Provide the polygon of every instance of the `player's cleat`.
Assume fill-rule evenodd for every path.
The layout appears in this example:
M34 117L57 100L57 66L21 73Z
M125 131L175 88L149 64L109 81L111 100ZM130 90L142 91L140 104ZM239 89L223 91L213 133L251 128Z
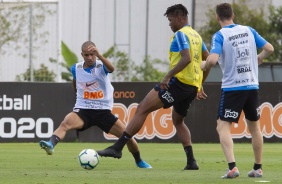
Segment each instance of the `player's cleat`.
M118 159L122 157L122 152L121 150L117 150L115 149L111 146L103 150L98 150L97 152L100 156L105 157L109 157L118 158Z
M149 169L153 167L152 166L143 160L139 161L141 162L136 163L137 167L141 168L145 168Z
M52 155L54 151L54 149L53 144L49 141L44 141L42 139L39 143L41 148L45 150L48 155Z
M251 177L262 177L263 173L262 169L253 170L255 169L251 170L252 171L248 172L248 176Z
M199 170L199 168L196 161L194 161L192 162L187 164L185 168L182 170Z
M220 178L225 179L230 179L239 177L240 173L239 175L239 171L237 167L235 167L231 170L227 169L226 173Z

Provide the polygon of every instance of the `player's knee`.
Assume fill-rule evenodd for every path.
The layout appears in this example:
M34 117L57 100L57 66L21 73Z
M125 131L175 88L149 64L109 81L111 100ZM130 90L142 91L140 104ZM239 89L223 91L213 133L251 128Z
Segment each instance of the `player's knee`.
M148 108L142 103L141 103L137 106L136 113L141 114L146 114L150 113Z
M218 133L219 135L222 131L222 127L218 125L220 124L217 124L216 129L216 130Z
M69 130L72 129L72 125L67 121L64 120L60 125L61 128L65 130Z

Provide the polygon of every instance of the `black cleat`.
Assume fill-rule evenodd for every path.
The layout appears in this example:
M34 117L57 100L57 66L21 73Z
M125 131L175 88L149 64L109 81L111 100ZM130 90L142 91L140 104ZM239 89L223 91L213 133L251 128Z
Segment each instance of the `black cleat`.
M192 162L187 164L185 168L182 170L199 170L199 168L196 161L194 161Z
M122 152L121 150L117 150L115 149L111 146L103 150L98 150L97 153L102 157L111 157L120 159L122 156Z

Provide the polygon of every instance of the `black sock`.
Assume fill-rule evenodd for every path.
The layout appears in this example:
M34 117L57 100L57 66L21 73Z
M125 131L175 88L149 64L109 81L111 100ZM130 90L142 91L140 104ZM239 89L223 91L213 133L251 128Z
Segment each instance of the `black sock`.
M125 145L128 141L129 140L130 140L132 136L131 136L124 131L122 135L113 146L116 150L122 150Z
M187 164L191 163L191 162L195 161L195 158L194 158L192 146L187 146L183 148L185 149L184 150L186 154L187 160Z
M135 153L132 153L132 154L134 158L136 163L138 163L142 160L140 156L140 152L139 151Z
M254 165L253 169L255 170L262 169L262 164L258 164L254 163Z
M236 163L234 162L230 162L232 163L228 163L229 169L230 170L232 170L235 166L236 168Z
M55 147L55 146L60 140L61 139L57 136L53 134L50 139L50 140L54 147Z

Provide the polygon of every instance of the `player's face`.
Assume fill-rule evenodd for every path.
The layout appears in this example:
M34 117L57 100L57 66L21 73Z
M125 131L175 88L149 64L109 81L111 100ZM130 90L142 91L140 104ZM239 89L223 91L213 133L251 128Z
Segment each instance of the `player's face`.
M172 15L168 15L167 17L169 21L169 26L170 26L172 31L175 32L179 30L180 29L179 26L179 17L177 16Z
M96 60L96 55L95 57L94 52L88 51L87 47L86 49L83 49L81 54L84 59L85 63L85 67L89 67L94 65Z

